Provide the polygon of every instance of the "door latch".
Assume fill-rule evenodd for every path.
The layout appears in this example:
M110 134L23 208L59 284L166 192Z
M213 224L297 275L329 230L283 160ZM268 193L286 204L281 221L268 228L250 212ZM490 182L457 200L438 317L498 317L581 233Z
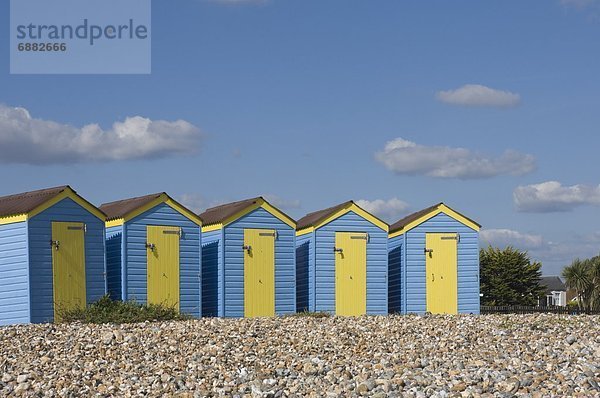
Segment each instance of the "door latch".
M427 253L433 253L433 249L429 249L425 248L424 251L425 255Z
M250 245L244 245L243 244L242 249L247 251L248 255L250 253L252 249Z
M156 247L155 244L149 243L146 242L145 246L146 248L152 250L150 251L154 251L155 247Z
M56 240L52 240L50 241L51 247L53 247L57 250L59 250L60 242L61 241Z
M335 254L336 252L341 254L342 252L343 254L343 250L342 248L338 248L334 247L333 250Z

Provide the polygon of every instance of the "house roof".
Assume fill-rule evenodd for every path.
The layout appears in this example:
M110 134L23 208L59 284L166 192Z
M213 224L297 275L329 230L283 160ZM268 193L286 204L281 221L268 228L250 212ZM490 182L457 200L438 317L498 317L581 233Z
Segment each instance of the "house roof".
M208 209L198 216L203 220L203 225L207 226L209 225L221 223L238 213L258 203L263 198L259 197L247 199L216 206Z
M390 232L402 229L407 225L416 220L420 218L437 209L442 203L441 202L437 204L421 210L408 215L394 223L390 227Z
M160 197L164 193L156 193L153 194L120 200L102 204L100 208L107 216L107 220L111 220L125 217L128 214L137 209L142 207Z
M310 232L312 230L317 229L350 211L353 211L363 218L387 232L389 229L389 225L385 222L358 206L354 201L350 200L341 204L307 214L297 222L297 227L298 235Z
M546 287L546 293L554 291L567 291L566 286L559 276L546 276L540 278L540 283L539 281L540 286Z
M215 226L219 228L250 212L259 207L263 208L274 216L294 229L296 228L296 221L270 204L262 197L257 197L216 206L208 209L199 215L202 220L204 227Z
M0 225L16 222L21 222L33 217L66 198L69 198L101 220L104 220L106 216L102 211L82 197L68 185L61 186L16 194L0 197Z
M107 227L120 225L124 222L128 221L153 208L162 203L165 203L176 211L183 215L193 222L200 226L202 225L201 219L192 211L188 209L173 199L166 192L162 192L107 203L100 205L100 210L107 214Z
M348 201L335 206L334 206L321 210L310 213L303 217L297 221L297 228L298 230L306 228L312 226L314 226L331 215L336 213L336 212L353 203L352 201Z
M436 204L411 214L399 220L390 226L390 234L401 234L415 226L415 225L428 219L441 212L446 214L460 222L478 231L481 225L469 218L445 205L442 201Z

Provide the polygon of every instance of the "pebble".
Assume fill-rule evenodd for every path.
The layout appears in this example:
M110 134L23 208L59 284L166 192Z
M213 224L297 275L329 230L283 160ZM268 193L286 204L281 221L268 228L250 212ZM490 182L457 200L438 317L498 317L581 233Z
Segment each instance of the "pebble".
M209 318L179 322L154 322L118 325L53 324L0 327L0 396L151 396L268 398L337 396L402 397L493 397L600 396L600 362L600 316L529 315L437 316L366 316L355 318L332 317L328 318L290 317L255 319L229 319Z

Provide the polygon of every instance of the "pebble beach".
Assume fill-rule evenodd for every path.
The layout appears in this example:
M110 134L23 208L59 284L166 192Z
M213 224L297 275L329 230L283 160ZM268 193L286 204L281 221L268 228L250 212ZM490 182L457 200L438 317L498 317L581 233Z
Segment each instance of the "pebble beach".
M600 316L535 315L431 316L366 316L357 318L296 316L258 319L225 319L211 318L187 321L117 325L53 324L12 326L0 328L0 396L73 396L288 397L553 397L557 396L600 397Z

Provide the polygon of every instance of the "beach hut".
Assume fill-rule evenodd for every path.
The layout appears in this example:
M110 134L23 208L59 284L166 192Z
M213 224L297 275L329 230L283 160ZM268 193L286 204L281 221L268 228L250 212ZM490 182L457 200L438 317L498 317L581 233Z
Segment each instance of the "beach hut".
M435 205L407 216L390 226L389 253L389 312L410 313L479 313L480 298L479 293L479 246L478 233L480 225L442 203Z
M199 215L203 221L203 244L202 248L203 264L203 312L204 316L245 317L271 316L294 313L296 309L295 294L296 290L295 271L295 221L269 203L262 196L211 208Z
M106 291L104 245L104 213L84 199L68 186L52 188L0 197L0 325L49 322L60 320L60 311L82 307L102 297Z
M199 217L163 192L103 204L99 208L107 215L106 224L106 236L108 291L112 298L125 301L132 300L142 303L161 304L174 307L183 313L197 317L201 316L201 260L200 255L201 233L201 221Z
M324 311L339 315L354 316L365 314L387 314L388 310L387 274L388 270L388 225L358 206L352 200L336 206L309 214L298 221L296 237L297 276L298 282L297 306L299 311Z

